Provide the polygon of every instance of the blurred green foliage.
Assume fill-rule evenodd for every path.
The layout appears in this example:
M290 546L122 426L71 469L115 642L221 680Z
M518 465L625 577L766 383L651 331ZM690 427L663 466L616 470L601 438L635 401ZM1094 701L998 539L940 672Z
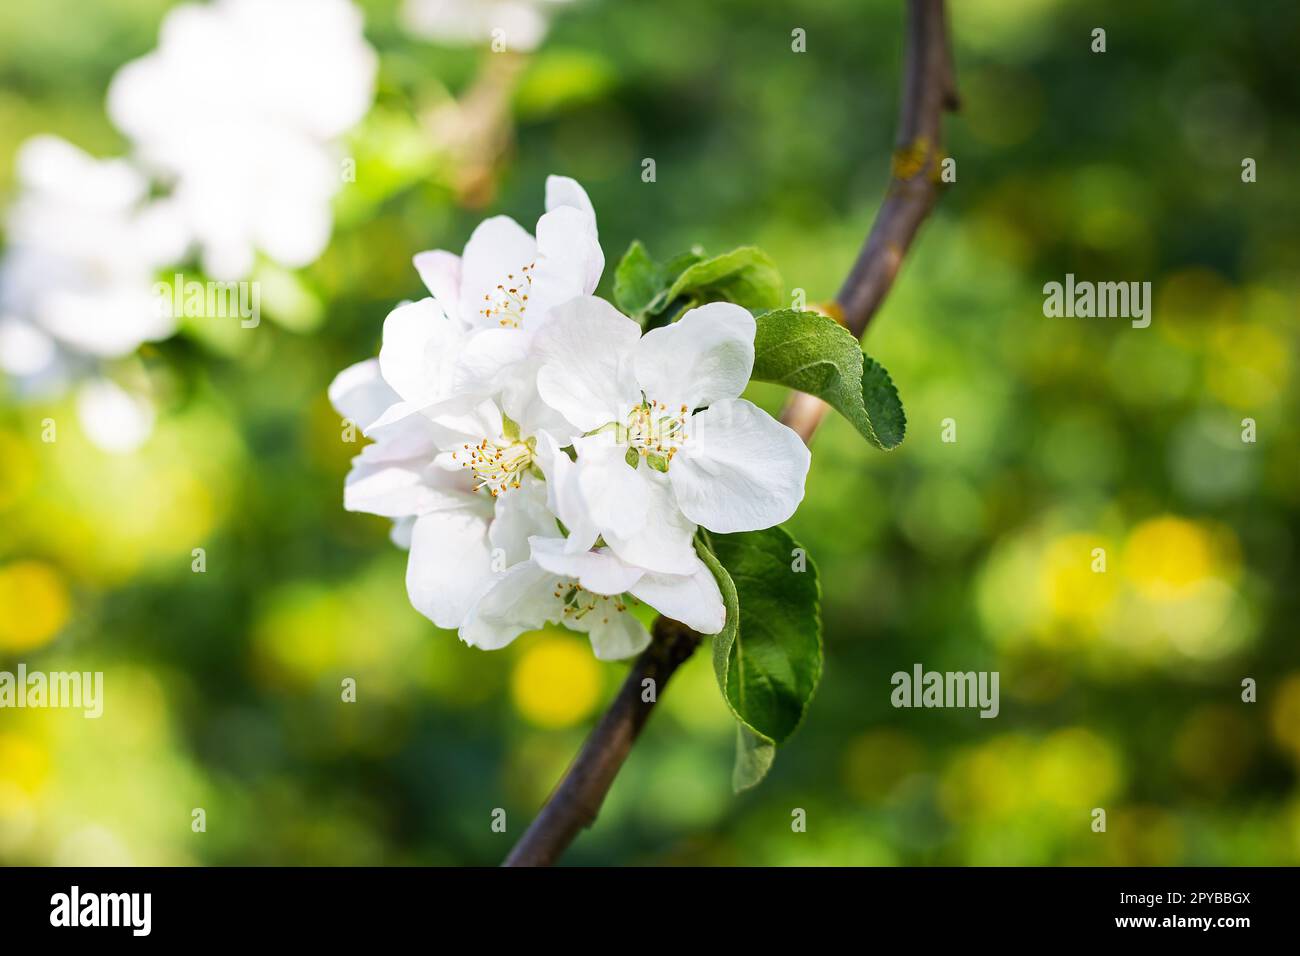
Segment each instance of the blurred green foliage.
M737 798L729 791L734 728L701 653L674 680L594 827L571 850L572 862L728 864L1294 864L1300 861L1300 652L1296 644L1300 461L1298 96L1293 51L1300 9L1288 2L1143 4L1070 0L961 0L952 13L963 111L946 128L958 171L870 332L867 349L889 368L909 414L908 440L884 455L834 417L817 434L806 502L789 528L818 561L824 599L826 669L818 697L762 787ZM611 292L614 262L636 237L663 258L690 247L762 246L810 303L830 299L854 257L883 191L894 133L902 26L898 3L576 0L514 80L512 145L468 203L455 158L421 120L472 85L487 54L439 47L404 35L390 0L366 0L367 34L382 56L378 104L351 140L358 180L340 196L333 245L312 268L279 277L257 330L197 324L143 354L162 412L154 438L133 458L105 456L78 436L68 403L0 406L0 668L105 669L107 708L98 722L62 711L0 712L0 862L495 864L555 783L622 674L563 632L528 635L502 653L469 650L412 611L384 520L342 511L341 485L352 452L324 392L335 371L375 352L386 312L421 289L409 259L423 248L458 249L488 211L535 221L547 172L578 177L595 201ZM55 132L102 156L125 149L103 114L103 88L118 65L152 47L166 0L52 0L0 6L0 189L10 190L15 146L33 132ZM893 710L889 675L919 662L938 670L1000 670L1003 700L995 721L966 710ZM1043 318L1041 286L1064 277L1154 282L1154 324L1140 331L1121 320ZM44 417L70 422L53 445L39 441ZM358 679L358 703L339 703L340 680ZM774 411L783 392L761 385L753 396ZM1090 831L1092 807L1108 810L1108 833ZM1107 29L1107 53L1089 52L1093 27ZM1258 681L1258 703L1240 702L1242 678ZM1258 183L1241 182L1242 157L1258 161ZM507 809L509 833L490 831L493 808ZM792 808L808 810L807 833L791 833ZM206 808L207 833L190 832L192 808ZM792 28L807 30L807 53L791 52ZM1258 422L1257 444L1239 439L1245 417ZM1091 571L1096 547L1107 549L1107 573ZM656 159L656 183L640 179L645 157ZM206 549L206 573L190 571L196 547Z

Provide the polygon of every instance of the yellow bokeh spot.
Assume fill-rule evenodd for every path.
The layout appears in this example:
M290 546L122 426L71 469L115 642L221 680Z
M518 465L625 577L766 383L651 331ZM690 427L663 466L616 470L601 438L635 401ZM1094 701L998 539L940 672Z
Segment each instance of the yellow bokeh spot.
M6 430L0 430L0 509L8 507L21 498L32 485L35 475L35 466L31 451L18 435Z
M42 646L52 640L63 627L68 619L70 602L66 586L61 576L53 567L38 561L18 561L0 568L0 650L11 652L25 652Z
M1030 769L1034 792L1040 800L1063 811L1083 805L1096 805L1115 791L1120 781L1120 763L1112 747L1103 739L1083 728L1068 728L1051 735L1042 742Z
M1114 579L1103 562L1109 552L1108 542L1100 540L1095 535L1076 533L1057 538L1047 548L1041 564L1042 584L1049 608L1057 620L1073 623L1091 631L1109 609L1115 593Z
M1290 345L1282 336L1266 325L1244 321L1218 324L1209 335L1208 351L1216 358L1206 368L1207 382L1214 395L1230 406L1244 410L1252 410L1278 400L1290 379Z
M1195 523L1173 516L1162 516L1140 523L1129 535L1124 554L1124 572L1143 596L1159 600L1177 599L1185 596L1213 573L1215 563L1211 537Z
M29 795L35 794L44 784L49 770L49 759L45 750L26 736L10 733L0 733L0 778L20 791Z
M557 728L571 726L589 715L598 704L602 686L601 671L587 643L573 638L547 634L529 647L515 667L511 681L512 696L518 710L526 719L542 727Z
M941 787L941 801L949 818L961 822L1003 823L1017 816L1042 813L1064 827L1081 808L1091 808L1118 791L1122 782L1122 766L1113 746L1087 729L1072 726L1038 740L1019 734L1004 735L958 755L947 767Z
M1300 762L1300 674L1292 674L1280 686L1275 696L1275 701L1271 714L1272 729L1276 739L1291 755L1294 759Z
M262 676L276 683L311 685L329 672L338 668L346 657L348 624L354 620L347 601L342 595L314 586L289 587L275 594L267 611L260 615L253 637L256 664Z

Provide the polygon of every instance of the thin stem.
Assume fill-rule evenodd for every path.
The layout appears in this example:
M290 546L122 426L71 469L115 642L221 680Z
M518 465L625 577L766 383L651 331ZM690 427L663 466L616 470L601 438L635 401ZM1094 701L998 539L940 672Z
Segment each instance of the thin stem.
M832 310L840 321L860 339L890 290L904 258L920 228L938 199L942 149L942 115L959 107L943 0L911 0L908 6L905 66L899 126L886 196L857 259L837 295ZM798 392L790 398L781 419L808 443L829 407L818 398Z
M958 106L943 0L909 0L903 88L898 136L887 194L862 250L835 300L839 319L859 337L888 293L904 256L937 199L942 113ZM507 866L553 865L582 829L593 823L608 791L670 677L702 641L702 637L676 621L661 617L656 621L651 645L635 662L619 692L539 814L505 860ZM782 420L809 443L827 407L818 399L798 392L783 411Z
M676 621L661 617L656 622L652 644L636 661L618 693L536 819L506 858L505 866L541 866L552 865L582 829L592 824L614 779L651 712L660 693L676 669L689 658L701 640L700 636Z

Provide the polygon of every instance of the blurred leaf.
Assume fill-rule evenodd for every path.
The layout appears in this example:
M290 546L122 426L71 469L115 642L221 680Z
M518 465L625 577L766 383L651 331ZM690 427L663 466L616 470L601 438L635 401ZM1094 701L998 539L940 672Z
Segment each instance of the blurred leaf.
M904 438L906 419L897 391L885 369L865 354L851 333L828 316L812 312L784 309L757 317L753 379L783 385L820 397L845 416L866 439L886 451L898 446Z
M268 318L285 329L301 334L316 332L324 320L325 308L322 302L297 273L264 259L258 262L253 277L253 288L257 295L257 305L265 305ZM245 321L252 323L260 320L260 316L255 316Z
M718 682L733 713L751 730L777 744L787 739L800 723L818 683L822 667L820 592L816 570L793 539L780 527L762 531L699 536L697 550L718 581L727 612L725 628L713 639L713 661ZM795 570L795 561L803 561L803 570Z
M343 184L336 199L336 214L340 229L355 226L374 218L383 204L410 187L431 183L445 186L447 161L431 134L409 110L394 109L376 105L348 138L348 155L340 160L340 174Z
M533 120L547 118L563 111L601 99L614 87L618 79L616 71L608 58L598 52L571 49L567 50L549 49L538 54L521 79L513 102L518 118Z
M737 723L737 732L736 755L732 778L733 791L739 793L754 787L764 779L771 768L775 755L775 744L767 738L757 734L743 724Z

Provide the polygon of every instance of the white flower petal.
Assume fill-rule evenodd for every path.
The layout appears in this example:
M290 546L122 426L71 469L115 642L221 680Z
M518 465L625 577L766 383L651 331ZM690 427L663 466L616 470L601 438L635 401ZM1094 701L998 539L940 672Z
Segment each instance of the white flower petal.
M458 321L460 317L461 258L452 253L440 250L432 250L416 254L413 258L413 263L424 284L449 318Z
M631 358L640 334L639 326L602 299L582 296L552 310L550 321L539 331L533 341L533 352L539 363L537 378L538 391L544 401L563 415L579 430L588 431L615 420L621 420L640 397L631 373Z
M600 532L592 518L578 486L577 465L561 450L557 441L548 432L538 435L537 450L537 462L546 478L547 503L549 509L570 532L565 544L572 551L587 551L593 546Z
M462 508L432 512L418 517L412 530L406 578L408 595L413 606L440 627L452 629L460 627L476 598L492 577L487 518Z
M537 245L538 255L527 313L530 325L536 326L552 308L576 296L589 295L594 292L604 268L604 256L594 232L594 222L583 212L570 206L561 206L542 216L537 225Z
M551 434L562 446L569 444L580 432L557 411L545 403L538 393L536 383L538 363L534 356L530 356L527 360L514 367L500 394L501 407L519 426L521 436L534 437L544 433Z
M485 220L475 229L465 247L461 261L460 318L463 322L479 326L494 325L496 320L482 316L482 310L495 302L499 295L498 285L503 285L510 274L519 276L523 267L535 262L538 253L535 239L509 216L496 216Z
M609 615L598 618L592 617L583 629L587 631L595 656L604 661L620 660L637 655L649 645L651 638L644 626L629 612L616 612L611 609Z
M459 452L465 443L476 445L485 438L496 440L502 436L503 424L501 412L496 403L489 400L479 400L470 394L461 398L440 403L424 411L423 415L417 417L428 421L439 448Z
M437 451L435 428L429 420L420 415L408 415L384 425L372 424L365 434L375 442L362 448L359 458L370 463L395 462L416 458L428 461Z
M544 626L546 622L562 618L563 600L555 595L556 577L531 561L525 561L509 569L481 593L468 612L460 629L460 638L469 645L488 650L504 648L523 632Z
M489 539L494 549L501 549L506 568L527 559L530 553L529 539L553 538L563 542L554 516L547 507L547 489L545 483L527 475L518 489L509 490L495 498L495 518L489 530Z
M723 629L726 613L719 587L712 573L696 556L696 568L690 574L682 575L647 574L634 586L630 587L630 593L669 618L676 620L703 634L715 634Z
M328 395L332 405L341 415L355 423L363 432L392 405L401 399L382 377L378 359L371 358L350 366L338 374L329 386Z
M399 306L384 321L383 340L379 360L383 378L405 401L416 406L423 406L445 397L448 386L446 368L452 356L451 351L460 338L460 330L443 312L432 297Z
M593 523L605 534L624 539L639 534L645 529L650 516L650 505L655 493L653 471L647 466L631 468L625 459L627 448L616 443L608 432L599 435L575 439L574 446L577 451L577 481L579 492Z
M717 401L739 397L749 380L754 360L755 320L747 310L733 303L715 302L690 310L678 322L646 332L636 348L635 366L638 382L649 398L666 403L674 409L684 403L688 411L712 404Z
M390 539L394 545L403 550L409 550L413 531L416 520L416 516L408 516L395 520L390 531Z
M344 510L396 518L442 510L475 506L478 498L467 491L458 489L452 482L430 467L427 457L395 461L369 461L364 451L354 462L345 482L344 495Z
M621 559L629 563L658 573L677 574L691 573L699 559L693 547L693 538L698 526L682 514L667 476L653 471L643 462L636 471L642 475L645 507L645 517L641 527L630 533L621 527L605 526L601 528L606 542Z
M668 472L680 509L688 518L707 529L723 533L764 529L788 520L802 499L811 454L795 433L746 400L719 401L691 419L692 433L672 462Z
M451 374L451 388L454 393L486 396L495 394L519 378L516 372L519 365L527 359L531 337L525 330L511 328L487 328L470 333L459 350Z
M583 213L589 230L593 236L598 236L595 211L588 195L583 187L575 180L569 177L554 175L548 175L545 185L545 210L549 212L561 207L572 207Z
M585 551L574 554L565 549L564 540L557 537L537 537L530 539L531 557L540 566L560 577L576 579L586 590L603 595L618 595L627 591L644 576L644 570L627 564L607 550Z

